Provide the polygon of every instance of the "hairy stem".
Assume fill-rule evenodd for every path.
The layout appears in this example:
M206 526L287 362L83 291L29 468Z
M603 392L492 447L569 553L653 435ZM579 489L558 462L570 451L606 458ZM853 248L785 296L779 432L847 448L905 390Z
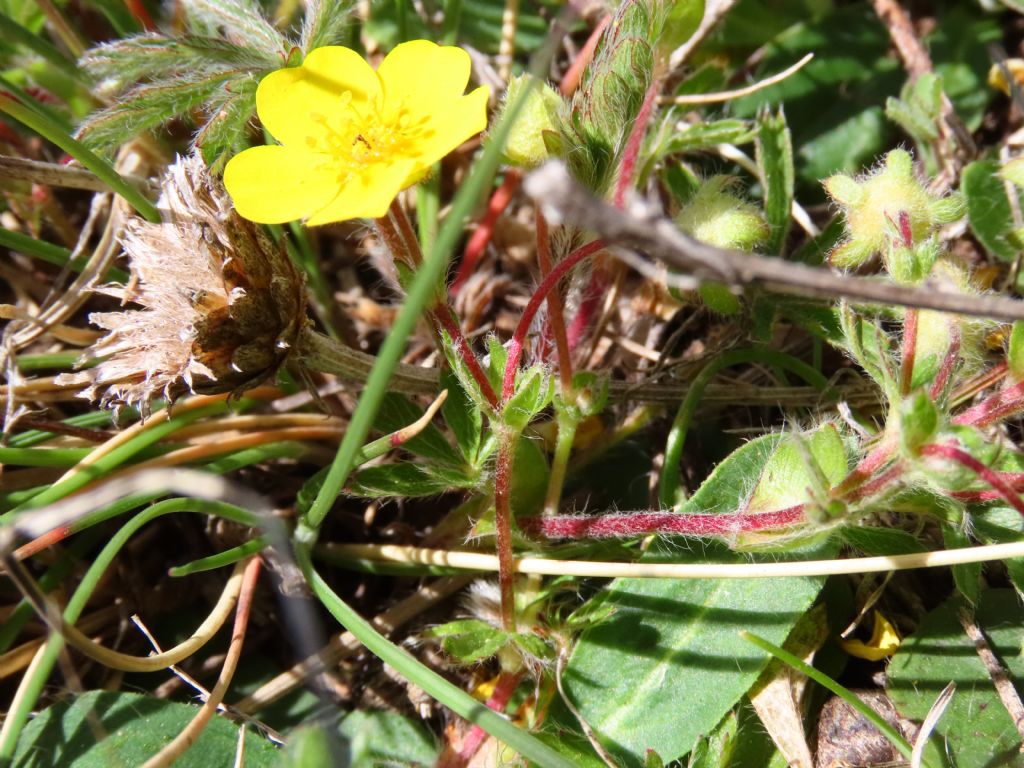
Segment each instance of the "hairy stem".
M1019 381L993 394L977 405L961 413L953 419L953 424L984 427L1024 410L1024 381Z
M550 538L584 539L589 538L635 537L653 534L680 535L697 537L731 535L749 532L788 528L804 522L804 504L777 511L757 514L682 514L671 512L646 512L627 514L611 514L595 516L522 517L518 522L524 531Z
M511 524L512 515L511 504L511 484L516 442L518 435L517 431L501 425L498 429L498 443L495 473L495 526L496 548L499 564L499 583L501 602L501 618L503 628L510 633L516 631L514 582L515 576Z
M579 248L558 264L544 279L529 301L517 326L509 344L507 361L503 379L502 401L506 403L513 393L515 378L519 365L526 336L539 309L549 293L568 272L584 259L603 249L605 244L598 239Z
M1004 479L999 473L986 466L970 454L953 445L945 444L929 444L921 448L920 452L922 456L944 459L958 464L976 474L983 482L988 483L1003 500L1024 516L1024 501L1009 482Z
M572 389L572 363L564 319L562 297L558 289L549 292L547 301L551 330L555 340L559 364L559 373L563 397L570 397ZM535 205L537 257L542 278L547 278L553 270L548 227L546 219L539 205Z
M911 390L914 366L915 364L919 313L917 309L908 308L905 313L903 329L903 341L901 361L900 384L900 391L903 396L908 395Z
M546 516L552 516L558 513L562 493L579 422L567 408L562 407L557 409L557 438L542 513Z

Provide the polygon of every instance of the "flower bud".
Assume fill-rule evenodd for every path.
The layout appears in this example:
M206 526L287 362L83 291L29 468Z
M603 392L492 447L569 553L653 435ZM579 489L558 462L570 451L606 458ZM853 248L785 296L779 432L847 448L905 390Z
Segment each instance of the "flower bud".
M189 391L202 394L237 393L261 383L283 364L305 322L303 282L281 246L273 245L259 226L237 216L220 182L211 175L199 155L179 159L167 172L159 205L165 220L157 225L134 218L128 225L122 244L131 261L132 279L127 286L106 286L101 292L141 305L142 309L90 314L90 321L109 332L88 351L87 359L108 358L88 373L93 386L84 394L92 398L97 387L107 387L102 401L139 405L145 413L152 398L162 396L173 399Z
M527 169L537 167L548 159L549 153L545 135L558 136L561 119L560 114L565 107L562 97L546 83L539 83L530 92L511 130L505 146L505 156L509 163ZM531 75L521 75L509 83L505 98L505 107L516 102L520 95L531 83Z
M825 190L839 206L844 214L848 238L831 253L830 262L839 268L855 268L877 253L884 253L892 242L897 247L910 248L931 236L936 228L963 215L964 205L961 196L953 195L943 198L931 195L914 175L911 155L904 150L893 150L886 157L881 168L857 179L839 174L824 181Z
M720 248L752 250L768 238L770 227L758 208L729 191L736 179L726 176L713 176L704 182L675 218L681 229L697 239ZM713 282L700 285L699 292L704 301L713 311L726 315L736 315L740 309L739 301L727 286Z

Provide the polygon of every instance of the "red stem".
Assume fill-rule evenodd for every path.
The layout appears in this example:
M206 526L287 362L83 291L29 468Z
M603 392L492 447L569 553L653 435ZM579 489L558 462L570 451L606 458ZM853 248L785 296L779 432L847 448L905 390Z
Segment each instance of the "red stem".
M492 237L497 222L521 184L522 174L517 170L511 169L506 172L502 183L492 196L483 217L468 241L461 263L450 289L450 295L455 296L475 270Z
M901 360L900 386L901 394L905 396L909 394L911 390L913 371L915 363L919 313L915 308L906 308L903 329L903 348Z
M921 456L939 458L957 463L973 472L983 481L991 486L998 496L1016 509L1024 517L1024 502L1011 484L1007 482L1001 474L987 467L970 454L952 445L946 444L931 444L922 447L920 451Z
M951 336L950 346L944 358L940 368L929 392L932 399L937 400L943 393L951 377L959 357L961 342L960 326L954 322L949 324Z
M591 516L552 516L520 518L518 524L527 532L550 538L567 538L572 539L626 537L660 534L695 536L724 535L791 527L804 522L804 504L777 511L758 514L682 514L670 512L648 512Z
M560 378L563 394L567 394L572 388L572 364L570 350L566 333L561 295L558 290L552 290L547 299L551 330L554 336L558 354ZM547 222L539 205L535 205L535 211L538 264L543 278L548 277L553 268L550 247L549 232Z
M614 205L620 209L624 207L627 192L633 184L642 143L662 82L660 76L655 76L650 84L625 145L613 198ZM570 347L574 349L582 339L602 298L606 292L609 284L608 276L601 270L595 270L588 283L579 309L570 326L568 334Z
M845 499L847 501L857 501L868 497L875 494L904 472L904 467L901 461L888 470L877 476L872 480L861 485L848 494Z
M439 304L432 313L437 321L448 334L457 347L464 364L471 374L480 390L492 408L498 408L498 401L497 396L491 384L463 333L458 323L448 308Z
M660 77L655 76L652 80L628 138L624 149L618 177L614 194L613 202L616 207L622 209L625 205L626 194L634 182L636 167L646 129L662 83Z
M842 482L831 491L832 498L841 498L865 483L883 466L893 457L893 446L891 442L884 441L873 449Z
M981 427L986 426L1011 415L1024 409L1024 381L1020 381L995 393L977 405L961 413L952 420L954 424Z
M518 369L526 336L540 306L562 278L582 260L603 249L606 245L600 240L595 240L579 248L559 263L543 280L531 298L521 317L510 342L502 389L502 402L506 402L513 396L515 376Z
M499 562L499 583L501 603L501 617L503 628L510 633L516 631L514 588L514 557L511 526L511 480L516 444L516 432L502 427L499 431L499 441L495 471L495 526L496 550Z

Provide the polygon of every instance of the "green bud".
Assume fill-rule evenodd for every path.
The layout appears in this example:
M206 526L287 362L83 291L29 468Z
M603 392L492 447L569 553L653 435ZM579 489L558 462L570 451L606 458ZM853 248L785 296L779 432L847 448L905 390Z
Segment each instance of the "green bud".
M906 150L896 149L887 155L881 168L857 179L841 175L832 177L825 182L826 191L841 208L846 222L847 240L832 253L830 260L834 265L846 268L856 267L876 253L885 253L891 244L895 247L911 247L929 238L937 227L963 215L963 200L957 196L942 198L931 195L914 175L912 157Z
M730 191L736 180L727 176L713 176L706 181L675 218L681 229L701 241L721 248L729 248L752 251L770 235L770 227L758 208Z
M565 105L562 97L545 82L534 85L512 128L505 147L505 156L509 163L527 169L539 166L549 158L549 141L545 135L557 136ZM515 102L523 91L530 87L532 78L529 74L516 77L509 83L504 102L505 106Z
M918 390L905 399L900 405L899 422L901 448L906 455L915 457L922 446L932 441L938 431L940 422L940 414L935 404L924 390Z

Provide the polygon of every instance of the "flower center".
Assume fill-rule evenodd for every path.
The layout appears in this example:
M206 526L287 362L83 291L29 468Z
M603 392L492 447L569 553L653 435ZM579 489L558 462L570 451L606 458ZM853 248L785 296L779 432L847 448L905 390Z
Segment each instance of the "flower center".
M331 115L315 114L311 118L324 128L323 136L306 138L310 148L331 156L331 162L338 167L338 182L343 184L355 175L363 175L375 166L396 160L417 157L424 143L435 133L428 128L429 116L414 116L404 104L395 109L381 109L376 104L354 103L351 92L346 91L340 95L338 108Z

